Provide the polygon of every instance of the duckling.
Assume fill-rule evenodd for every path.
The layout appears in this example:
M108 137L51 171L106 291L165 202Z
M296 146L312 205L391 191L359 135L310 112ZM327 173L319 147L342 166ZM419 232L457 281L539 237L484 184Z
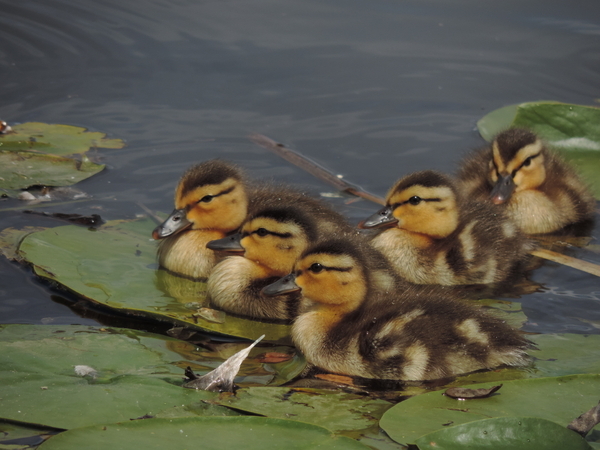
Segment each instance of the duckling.
M373 269L384 259L375 249L369 253L349 239L334 239L318 243L305 251L295 266L293 273L264 288L262 293L273 296L301 291L301 313L292 325L292 340L310 364L328 372L366 378L405 380L426 380L442 378L505 365L518 366L528 362L526 351L531 345L521 334L501 320L487 315L482 310L467 303L439 296L436 286L416 286L417 293L406 286L401 290L383 288L372 280ZM426 295L425 288L431 289L430 295Z
M169 217L153 231L153 239L164 239L159 243L158 254L159 264L171 272L195 279L207 277L210 271L217 261L217 255L205 246L210 241L222 238L239 228L246 216L249 204L245 178L236 166L225 161L211 160L191 167L183 175L177 187L175 197L175 209Z
M531 244L501 210L485 203L465 201L451 178L435 171L422 171L407 176L398 181L389 191L384 208L358 225L363 228L381 227L385 229L372 240L372 244L387 257L398 274L411 282L419 284L460 285L481 284L498 284L517 274L519 267L527 257Z
M596 202L591 192L573 168L569 165L556 153L550 150L536 134L524 129L509 129L497 135L490 146L476 151L464 160L458 175L461 185L467 196L498 205L503 205L509 215L524 233L531 234L543 234L555 232L569 225L592 220L596 207Z
M359 239L357 230L349 225L345 218L317 200L301 198L299 202L290 201L287 206L277 204L265 207L251 215L244 223L239 233L209 243L208 248L215 250L233 253L243 253L243 257L235 256L227 258L216 265L209 277L207 286L209 298L215 307L228 312L258 319L290 321L297 315L299 295L293 294L273 299L261 295L261 289L291 271L298 257L313 241L335 232ZM284 195L293 196L288 190Z

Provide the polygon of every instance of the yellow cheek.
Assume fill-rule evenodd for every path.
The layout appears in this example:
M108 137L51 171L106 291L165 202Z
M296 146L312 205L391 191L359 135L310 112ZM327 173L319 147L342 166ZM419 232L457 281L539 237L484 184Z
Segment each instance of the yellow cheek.
M240 243L245 250L245 257L249 259L254 259L259 256L265 251L265 242L259 241L253 234L242 239Z
M538 188L545 180L545 169L541 164L537 164L530 167L524 167L519 170L515 176L514 181L517 186L515 190L518 192L520 191Z
M407 207L406 205L396 209L394 212L394 216L398 221L398 227L406 230L419 232L428 228L428 223L431 217L430 213L425 209L426 205L421 204L416 206Z

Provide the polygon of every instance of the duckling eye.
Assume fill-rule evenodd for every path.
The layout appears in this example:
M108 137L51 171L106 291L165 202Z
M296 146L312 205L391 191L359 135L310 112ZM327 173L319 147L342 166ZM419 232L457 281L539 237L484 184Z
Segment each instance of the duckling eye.
M314 263L307 269L314 273L318 273L325 269L324 268L322 264L318 263Z
M206 195L198 201L198 203L203 202L203 203L207 203L211 202L214 197L215 196L210 195Z
M256 234L261 237L264 237L269 234L268 230L267 230L264 228L260 228L256 230Z
M417 196L412 196L414 197L409 198L408 202L412 205L419 205L422 200L421 198Z
M529 156L522 164L522 166L526 166L525 167L530 165L532 160L531 156L530 158Z

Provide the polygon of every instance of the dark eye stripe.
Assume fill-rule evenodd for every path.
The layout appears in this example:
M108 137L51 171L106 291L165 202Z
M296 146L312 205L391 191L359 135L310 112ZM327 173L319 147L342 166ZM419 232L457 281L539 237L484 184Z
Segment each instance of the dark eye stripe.
M264 230L262 236L266 236L267 234L275 236L282 238L288 238L292 237L292 233L286 232L288 233L279 233L267 230L263 228L259 228L259 229L253 231L249 233L248 232L242 234L246 236L250 234L256 234L260 236L262 235L258 234L259 230Z
M539 156L540 156L541 152L538 152L537 154L530 156L524 160L524 161L513 173L513 174L515 173L523 167L525 166L525 164L528 160L531 161L535 158Z
M322 269L321 271L315 273L319 273L326 270L344 272L348 272L352 270L352 267L337 267L325 266L321 264ZM298 273L301 273L303 271L298 271ZM310 268L306 270L310 270Z
M212 197L211 200L217 197L230 193L234 190L236 186L233 186L221 192L213 195L207 195L201 198L197 203L199 203L203 201L205 197Z
M391 205L392 209L395 209L403 205L410 203L410 199L403 202L399 202ZM441 202L441 199L439 198L421 198L421 201L424 202Z

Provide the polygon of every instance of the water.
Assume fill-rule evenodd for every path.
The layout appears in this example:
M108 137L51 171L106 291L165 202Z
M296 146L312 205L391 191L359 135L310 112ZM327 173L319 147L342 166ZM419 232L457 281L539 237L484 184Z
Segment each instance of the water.
M428 167L452 173L462 153L483 143L475 129L475 122L486 113L507 104L547 99L593 105L599 97L600 47L600 10L594 2L532 1L528 2L410 1L222 1L120 1L0 0L0 118L13 123L32 121L78 125L128 141L123 150L99 150L96 156L108 169L78 186L93 196L91 201L63 207L46 206L44 210L86 214L99 213L107 220L133 217L142 212L139 202L154 210L171 211L176 180L190 163L216 157L231 159L246 167L252 176L276 178L329 193L331 188L247 140L248 133L257 131L296 149L370 191L382 195L398 176ZM549 331L596 332L600 319L600 284L596 277L550 264L536 271L533 279L551 289L521 298L531 322L527 329ZM69 309L75 299L34 278L29 270L0 258L0 323L96 323L98 316L82 317L82 308ZM0 229L29 225L57 226L53 220L0 211ZM354 220L362 219L376 209L363 200L343 209ZM0 209L20 205L9 199L0 204Z

